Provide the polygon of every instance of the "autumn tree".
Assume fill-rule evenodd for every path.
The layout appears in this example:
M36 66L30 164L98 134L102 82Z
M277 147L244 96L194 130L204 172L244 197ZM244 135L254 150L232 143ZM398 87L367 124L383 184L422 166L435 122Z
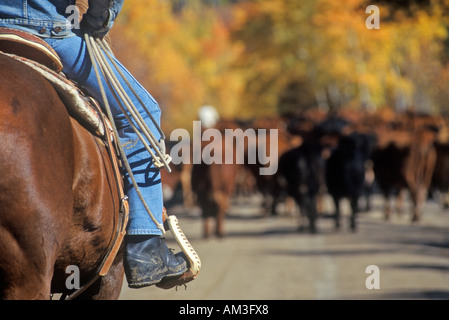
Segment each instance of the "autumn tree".
M440 108L433 87L441 67L441 53L447 34L440 5L401 7L379 3L381 26L378 30L367 29L365 22L368 16L366 12L367 2L360 0L333 1L329 0L316 0L295 1L277 0L268 2L255 0L239 6L241 18L235 23L234 40L245 43L245 51L239 58L239 65L247 75L248 79L244 98L247 105L254 105L268 113L287 111L314 106L329 109L351 106L374 109L387 104L401 110L412 106L432 110ZM284 106L285 96L290 97Z
M233 73L228 67L239 50L237 45L232 44L229 39L229 29L225 19L227 11L220 12L210 7L202 5L201 1L190 1L184 6L182 11L176 12L170 2L150 0L127 0L113 34L117 40L116 49L124 61L129 61L130 67L139 77L141 81L155 97L162 107L166 125L172 127L191 127L191 121L197 117L197 110L204 104L214 105L224 116L232 116L238 109L242 81L237 73Z
M320 108L329 110L347 107L375 110L384 106L389 106L399 111L409 108L430 112L439 112L447 108L449 101L446 85L449 73L448 60L449 53L448 28L449 0L429 0L424 2L408 0L398 2L355 0L336 1L328 0L257 0L235 1L191 0L187 1L127 0L113 31L115 52L160 103L167 126L188 128L196 117L198 108L205 104L214 105L224 117L256 117L293 112L306 108ZM372 2L379 7L380 29L367 29L366 21L370 14L365 10Z

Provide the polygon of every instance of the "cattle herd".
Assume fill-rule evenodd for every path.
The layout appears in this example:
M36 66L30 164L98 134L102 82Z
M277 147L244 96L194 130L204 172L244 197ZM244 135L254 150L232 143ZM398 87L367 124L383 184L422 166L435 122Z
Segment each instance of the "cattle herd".
M366 197L364 210L370 210L369 196L374 192L380 193L385 199L385 220L393 213L392 201L396 199L396 208L400 209L403 197L408 194L412 204L410 221L417 222L421 219L423 203L431 196L437 194L447 196L449 184L449 119L442 116L425 115L412 112L397 113L385 108L373 113L352 109L343 109L336 112L324 112L314 109L303 111L283 117L264 118L252 121L220 120L215 127L221 130L228 128L278 129L277 141L270 141L266 143L277 143L278 159L277 172L272 175L259 175L260 164L185 164L176 166L173 178L166 178L163 174L163 181L181 181L186 206L196 203L201 209L204 223L203 236L207 238L214 232L218 236L225 236L224 221L231 197L242 190L255 190L263 196L263 214L276 215L279 202L293 198L306 222L305 228L312 233L317 232L316 222L320 215L320 199L327 194L333 199L335 228L340 228L340 199L349 199L351 210L349 227L354 232L357 228L357 213L361 211L359 198ZM214 230L209 226L211 219L216 221ZM246 151L252 142L247 140ZM445 198L444 205L448 206Z

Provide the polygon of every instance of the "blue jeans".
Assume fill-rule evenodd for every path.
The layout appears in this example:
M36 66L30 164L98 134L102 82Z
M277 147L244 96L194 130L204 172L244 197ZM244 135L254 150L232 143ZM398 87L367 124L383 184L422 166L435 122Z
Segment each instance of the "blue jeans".
M9 27L26 31L38 36L45 38L65 38L73 35L72 30L72 26L76 20L77 16L72 6L76 4L76 0L0 0L0 26ZM124 0L97 0L93 1L89 0L89 9L83 17L83 29L91 34L98 36L104 36L112 27L123 6Z
M111 109L119 134L119 138L129 162L138 185L149 207L157 221L162 224L162 212L163 204L161 178L159 169L155 168L150 155L146 150L124 115L105 81L103 81ZM98 82L84 40L80 34L75 31L76 36L60 39L44 39L47 43L53 47L60 57L64 66L63 71L69 79L76 81L94 98L101 104L103 103ZM127 234L132 235L161 235L162 231L157 228L144 207L127 174L125 174L125 191L129 197L130 213ZM157 102L118 61L114 58L129 82L154 118L159 124L161 112ZM156 138L160 140L160 135L153 123L124 81L120 80L123 86L144 119L147 125ZM117 78L122 79L116 70Z

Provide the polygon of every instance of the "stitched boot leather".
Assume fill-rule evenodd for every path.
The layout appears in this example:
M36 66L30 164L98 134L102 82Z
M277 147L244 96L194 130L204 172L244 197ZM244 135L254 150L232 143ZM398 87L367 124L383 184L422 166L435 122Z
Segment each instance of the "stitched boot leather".
M125 245L125 257L124 261L125 271L129 287L134 288L139 288L156 284L165 278L178 277L182 275L188 270L186 261L178 254L173 254L168 248L165 242L158 236L146 237L142 242L142 238L138 236L131 236L127 241Z

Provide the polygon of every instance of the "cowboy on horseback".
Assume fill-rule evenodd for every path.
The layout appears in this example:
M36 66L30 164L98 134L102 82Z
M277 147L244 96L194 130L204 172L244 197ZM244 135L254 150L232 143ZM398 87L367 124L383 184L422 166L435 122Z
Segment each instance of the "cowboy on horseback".
M129 221L125 243L125 271L129 287L138 288L157 284L167 279L174 282L188 271L188 265L184 254L172 254L162 237L163 233L160 227L163 223L163 202L160 172L146 152L144 146L121 109L108 86L104 86L118 133L119 139L141 192L154 214L154 220L149 216L132 183L129 176L125 175L125 187L129 200ZM124 0L89 0L89 8L83 17L79 29L74 28L68 22L67 7L76 4L76 0L2 0L0 4L0 27L22 30L40 37L56 51L64 66L63 71L67 77L80 85L94 98L101 103L102 99L100 89L83 35L87 33L94 38L102 38L107 35L122 7ZM120 80L129 83L157 123L156 125L136 100L135 103L148 128L160 140L161 134L157 127L160 123L161 110L155 100L113 56L113 63L117 64L125 78ZM131 99L137 100L134 94L130 94Z

